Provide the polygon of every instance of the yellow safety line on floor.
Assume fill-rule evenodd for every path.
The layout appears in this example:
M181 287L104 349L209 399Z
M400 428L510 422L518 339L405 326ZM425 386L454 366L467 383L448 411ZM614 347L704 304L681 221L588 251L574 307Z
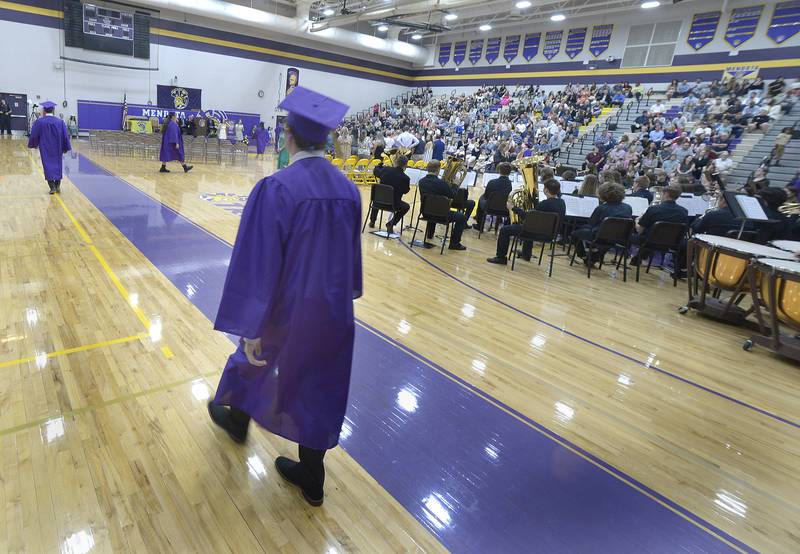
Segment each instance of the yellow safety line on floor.
M147 334L142 334L99 342L61 350L47 353L44 353L47 359L55 358L61 356L87 351L114 345L127 343L146 338ZM8 367L34 361L41 356L41 354L8 361L0 362L0 368Z

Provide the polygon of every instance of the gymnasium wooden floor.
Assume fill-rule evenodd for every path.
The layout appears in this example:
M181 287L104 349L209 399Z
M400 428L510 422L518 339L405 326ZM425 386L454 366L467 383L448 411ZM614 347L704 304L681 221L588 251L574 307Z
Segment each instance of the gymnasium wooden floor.
M273 170L272 158L236 168L197 164L191 173L158 174L158 163L100 156L81 142L65 161L67 173L60 196L48 196L37 156L20 140L0 142L0 447L0 552L485 552L708 552L739 551L798 552L800 540L800 368L762 350L742 351L748 332L676 311L686 300L685 284L674 288L667 274L657 269L637 283L601 270L588 281L583 271L558 257L552 278L538 265L520 261L515 271L485 263L496 247L493 233L465 232L466 252L411 251L404 243L363 235L365 295L355 303L358 325L351 404L340 447L329 454L325 507L311 509L274 474L272 459L295 452L294 445L258 429L244 446L234 445L208 421L205 404L234 345L210 324L238 222L237 207L257 179Z

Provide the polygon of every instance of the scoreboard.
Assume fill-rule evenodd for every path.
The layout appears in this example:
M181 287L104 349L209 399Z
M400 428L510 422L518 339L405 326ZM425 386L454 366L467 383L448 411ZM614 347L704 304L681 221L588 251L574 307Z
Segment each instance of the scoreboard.
M128 13L90 4L83 4L83 32L86 34L124 40L133 41L134 35L134 17L132 13Z
M65 46L149 59L150 55L150 13L116 5L112 2L103 2L102 5L86 3L82 3L78 0L64 0L64 26Z

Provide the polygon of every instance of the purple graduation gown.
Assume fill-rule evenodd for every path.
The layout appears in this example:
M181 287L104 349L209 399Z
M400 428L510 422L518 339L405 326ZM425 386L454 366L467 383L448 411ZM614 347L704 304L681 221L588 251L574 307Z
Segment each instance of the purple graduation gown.
M162 139L160 153L160 162L178 161L184 162L184 144L180 129L175 121L170 120L165 131L162 135Z
M258 128L255 133L256 142L257 154L264 154L266 148L269 143L269 131L265 129Z
M299 160L257 183L244 208L214 328L241 337L262 338L262 358L268 362L263 368L248 364L242 343L229 358L218 387L214 402L239 408L271 432L313 449L328 449L337 445L347 405L354 336L353 300L362 294L360 228L361 202L357 188L323 157L312 157Z
M71 150L71 143L66 123L61 119L51 115L44 115L36 120L32 126L28 143L29 148L39 148L45 179L49 180L62 180L62 160L63 154Z

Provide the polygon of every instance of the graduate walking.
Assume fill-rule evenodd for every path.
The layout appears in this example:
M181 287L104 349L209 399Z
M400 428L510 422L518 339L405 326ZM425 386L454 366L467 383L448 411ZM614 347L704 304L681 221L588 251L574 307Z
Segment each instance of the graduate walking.
M245 442L251 418L266 429L299 444L299 462L281 456L274 462L281 477L301 490L304 498L313 506L322 505L325 474L323 458L327 450L337 446L347 404L354 340L353 299L362 296L362 279L360 231L361 197L354 184L323 157L327 135L341 122L348 106L299 86L279 105L289 113L284 133L292 164L257 183L244 208L215 324L217 330L242 337L236 352L229 357L213 401L207 406L212 420L237 442Z
M45 178L50 188L49 194L60 193L63 165L63 154L71 150L71 144L66 123L61 119L54 116L55 103L48 101L41 103L42 111L42 117L36 119L31 128L28 144L28 148L39 148Z
M162 163L161 167L159 171L163 173L171 172L166 168L166 163L172 161L179 161L183 167L184 173L189 171L194 167L184 164L184 144L180 128L177 123L175 113L170 113L168 119L162 126L162 139L159 159Z

